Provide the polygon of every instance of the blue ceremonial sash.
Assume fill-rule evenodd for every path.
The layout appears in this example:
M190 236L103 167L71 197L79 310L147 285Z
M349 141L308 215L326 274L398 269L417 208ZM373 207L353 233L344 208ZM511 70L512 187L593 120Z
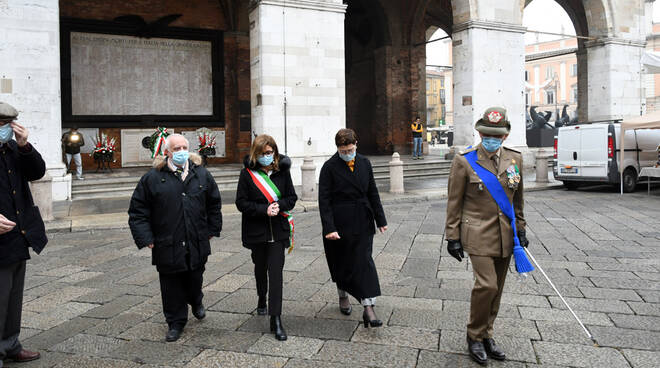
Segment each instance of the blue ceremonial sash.
M501 210L510 220L511 226L513 231L514 247L520 247L520 243L517 234L515 212L513 204L509 200L507 195L496 175L486 169L477 163L477 151L475 150L464 155L470 165L484 184L486 188Z

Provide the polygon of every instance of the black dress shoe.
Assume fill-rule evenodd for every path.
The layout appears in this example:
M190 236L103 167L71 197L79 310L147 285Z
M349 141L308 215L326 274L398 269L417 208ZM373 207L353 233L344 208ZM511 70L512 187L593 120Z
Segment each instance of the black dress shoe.
M493 338L484 338L483 340L483 344L486 352L488 356L496 360L504 360L506 359L506 355L496 344Z
M192 308L192 312L193 316L199 320L204 319L206 315L205 313L205 309L203 305L204 304L201 304L197 306Z
M476 362L482 365L487 365L487 354L483 343L479 341L475 341L467 337L468 350L471 358Z
M280 341L284 341L287 340L287 336L282 324L280 316L276 316L271 316L270 319L270 329L275 335L276 339Z
M167 332L167 333L165 338L167 342L173 342L178 340L180 336L182 331L180 329L172 328Z
M267 313L267 307L266 298L264 297L259 297L258 301L257 312L258 315L266 315Z

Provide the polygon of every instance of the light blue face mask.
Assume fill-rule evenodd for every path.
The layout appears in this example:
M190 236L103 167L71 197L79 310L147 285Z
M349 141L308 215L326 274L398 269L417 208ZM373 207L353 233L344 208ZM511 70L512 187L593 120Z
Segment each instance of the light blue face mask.
M343 154L339 153L340 158L345 161L348 162L349 162L354 159L356 155L356 151L354 151L350 154Z
M502 144L503 140L499 138L489 137L483 137L481 142L484 148L485 149L489 152L494 152L498 149L499 149Z
M173 152L172 158L172 162L176 165L181 166L185 164L189 158L189 152L184 150L180 150L182 151Z
M269 154L271 155L261 155L257 160L260 165L265 167L266 166L270 166L274 159L273 154Z
M13 135L13 129L9 123L6 124L0 127L0 143L6 143L12 139Z

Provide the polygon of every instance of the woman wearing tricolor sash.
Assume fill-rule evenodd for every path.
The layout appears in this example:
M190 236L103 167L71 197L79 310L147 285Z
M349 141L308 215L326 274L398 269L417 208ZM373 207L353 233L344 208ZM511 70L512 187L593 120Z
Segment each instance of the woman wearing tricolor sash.
M283 273L285 258L284 250L293 246L293 218L289 212L294 208L297 198L290 174L291 160L286 156L279 154L275 139L264 134L256 137L253 142L249 154L244 160L245 168L241 171L237 188L236 205L242 216L242 245L251 250L258 297L257 314L262 315L270 314L270 328L278 340L286 340L287 336L281 322Z
M387 230L387 223L376 186L371 163L366 157L357 153L357 136L352 129L342 129L336 134L335 141L338 150L322 167L319 180L319 208L323 230L323 240L326 257L333 282L337 284L340 312L350 316L352 309L348 296L356 298L364 306L363 319L365 327L378 327L383 325L374 312L375 298L381 294L376 267L372 257L373 239L377 227L381 233Z

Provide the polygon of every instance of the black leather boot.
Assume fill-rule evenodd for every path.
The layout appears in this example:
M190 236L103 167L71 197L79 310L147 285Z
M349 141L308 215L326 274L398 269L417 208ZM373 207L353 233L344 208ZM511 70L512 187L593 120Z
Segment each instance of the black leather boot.
M471 358L476 362L482 365L487 365L487 354L483 343L479 341L474 341L468 336L467 338L468 350Z
M275 335L276 339L280 341L284 341L287 340L287 336L282 324L281 319L279 315L275 316L271 316L270 319L270 329Z
M483 344L486 352L488 356L496 360L504 360L506 359L506 355L495 342L494 339L490 338L484 338L483 340Z

